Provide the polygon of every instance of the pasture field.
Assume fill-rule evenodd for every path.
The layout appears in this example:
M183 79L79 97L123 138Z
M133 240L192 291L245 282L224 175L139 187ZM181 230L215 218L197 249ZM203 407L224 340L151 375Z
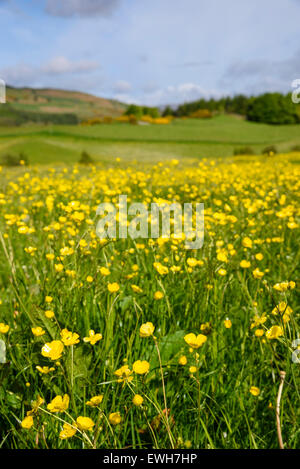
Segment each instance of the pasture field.
M272 157L209 158L191 159L192 150L203 152L202 143L190 143L197 138L191 129L197 123L173 123L178 127L173 148L169 128L121 127L117 138L112 127L53 129L52 137L47 130L21 129L20 135L7 137L1 128L1 149L7 139L16 139L13 145L36 145L33 162L49 164L3 169L0 174L0 448L279 448L280 434L285 448L300 448L299 277L300 154L279 154ZM100 202L118 203L118 194L127 194L128 202L203 202L205 208L205 236L202 249L185 250L184 232L180 237L139 239L98 239L96 210ZM49 148L55 141L70 163L77 159L75 147L101 149L107 137L107 148L114 148L114 160L84 168L77 165L54 164ZM173 158L162 162L149 162L150 148L138 163L126 160L130 146L124 141L120 144L125 159L115 161L122 128L138 147L170 148ZM255 138L230 131L231 120L225 122L219 144L213 140L213 122L202 123L201 139L209 141L208 148L220 148L220 156L230 144L223 141L245 143ZM287 138L282 130L235 121L233 126L253 126L257 147L275 141L283 145ZM186 139L189 158L174 159L174 148L180 153ZM281 383L283 386L276 425L276 401ZM291 126L288 139L296 140L296 131Z
M210 119L176 119L169 125L134 125L122 123L104 124L89 126L44 126L32 125L8 128L4 127L0 128L0 159L6 153L17 154L24 152L27 156L31 164L51 164L63 161L67 163L78 163L82 151L88 152L96 162L109 162L113 158L117 157L127 160L148 161L156 161L177 158L195 158L210 157L215 158L233 155L234 149L244 146L251 146L257 155L267 146L275 144L280 152L288 152L292 146L300 145L300 137L299 126L295 125L281 126L273 126L248 122L235 116L221 116Z

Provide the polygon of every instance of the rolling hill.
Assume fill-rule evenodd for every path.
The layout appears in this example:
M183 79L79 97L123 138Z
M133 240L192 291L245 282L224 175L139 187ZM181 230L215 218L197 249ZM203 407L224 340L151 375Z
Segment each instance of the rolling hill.
M75 91L68 91L57 89L49 89L17 88L7 86L6 91L6 97L7 103L0 106L0 125L7 125L22 124L29 121L36 122L66 123L70 124L79 122L88 118L109 116L114 117L120 116L126 108L126 105L117 101L94 96L89 94Z

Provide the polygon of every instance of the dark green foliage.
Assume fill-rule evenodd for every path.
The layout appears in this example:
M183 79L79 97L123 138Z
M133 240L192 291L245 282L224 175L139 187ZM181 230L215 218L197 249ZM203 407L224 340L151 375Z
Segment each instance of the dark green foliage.
M223 97L219 99L212 98L208 99L202 98L198 100L180 105L173 111L168 105L163 112L163 115L170 114L177 117L189 116L198 111L206 109L212 112L219 113L224 113L239 114L245 116L250 121L261 122L269 124L296 124L300 122L300 114L299 107L292 102L290 93L286 95L279 93L266 93L257 97L241 95Z
M57 124L74 125L78 124L78 119L76 115L71 113L44 113L34 112L19 110L14 109L10 104L0 105L0 125L5 126L18 126L22 125L26 123L51 124Z
M262 154L274 154L278 153L277 147L274 145L270 145L266 147L262 150Z
M4 154L1 159L1 165L6 166L15 166L28 165L29 163L27 155L22 152L21 152L17 155L9 154Z
M252 99L248 106L246 116L249 121L261 122L269 124L296 124L300 122L299 116L297 113L297 108L291 100L290 94L286 95L283 95L279 93L266 93L262 95Z
M179 116L177 117L187 116L201 109L205 109L214 112L221 112L238 114L245 115L247 111L248 105L251 98L247 97L243 95L238 95L233 97L225 97L218 99L211 98L209 99L202 98L196 101L182 104L174 111L168 108L168 112L170 110L172 115Z
M93 164L94 162L93 158L85 151L84 150L81 154L80 161L79 159L79 164L86 165Z
M135 116L136 119L140 119L142 116L147 115L153 118L156 118L160 116L159 110L155 107L148 107L144 106L142 107L134 104L130 104L124 114L125 115L131 116Z
M254 153L253 149L252 148L248 146L243 146L245 147L235 148L234 151L234 155L253 155Z

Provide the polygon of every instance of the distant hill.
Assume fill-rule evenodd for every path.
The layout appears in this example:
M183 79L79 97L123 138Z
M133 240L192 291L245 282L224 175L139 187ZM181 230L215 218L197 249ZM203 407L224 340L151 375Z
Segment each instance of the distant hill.
M0 125L19 125L28 122L43 122L64 123L69 124L76 123L89 118L106 116L117 117L123 114L127 107L126 105L120 102L94 96L86 93L56 89L15 88L7 85L6 92L6 104L0 106Z

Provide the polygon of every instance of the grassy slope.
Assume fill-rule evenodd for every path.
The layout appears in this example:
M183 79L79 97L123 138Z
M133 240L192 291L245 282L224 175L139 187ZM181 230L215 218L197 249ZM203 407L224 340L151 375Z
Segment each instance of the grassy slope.
M90 153L95 160L108 160L114 157L120 157L125 159L156 160L167 158L194 157L220 157L232 155L234 148L245 145L250 145L258 154L266 145L275 144L281 152L288 151L292 145L300 144L300 126L272 126L247 122L232 116L220 116L209 120L198 120L194 119L176 120L171 125L160 125L138 126L127 124L104 124L90 127L76 126L29 126L18 128L0 128L0 156L8 152L16 154L22 151L27 154L31 163L42 163L63 162L70 163L78 161L80 153L84 150Z
M81 119L85 119L91 117L98 117L109 116L116 117L123 113L126 106L119 102L94 96L89 94L80 92L50 89L13 88L7 87L7 101L11 106L17 110L44 113L74 113Z

